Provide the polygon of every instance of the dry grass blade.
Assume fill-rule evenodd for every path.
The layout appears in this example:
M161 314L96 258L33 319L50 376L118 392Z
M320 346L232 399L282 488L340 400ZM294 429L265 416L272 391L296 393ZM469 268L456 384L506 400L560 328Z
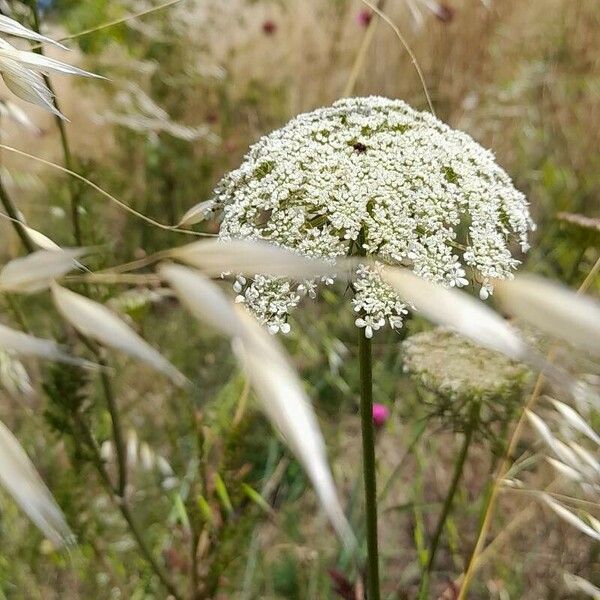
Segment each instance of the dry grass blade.
M45 73L53 72L68 75L73 75L98 78L104 79L103 77L46 56L42 54L17 49L3 39L0 39L0 65L7 59L12 60L17 62L29 69Z
M500 482L509 468L510 458L515 450L522 433L526 415L524 409L511 435L493 483L492 487L474 548L462 578L462 583L457 600L465 600L467 596L470 586L478 566L481 562L480 558L491 525L500 486ZM577 293L585 293L590 287L600 272L600 258L598 258L579 287ZM526 409L532 409L540 396L544 382L544 375L540 374L526 405ZM553 354L549 353L549 358L553 359Z
M10 328L0 324L0 347L10 352L27 356L34 356L51 360L84 367L88 368L96 365L83 359L73 357L65 353L55 341L36 337Z
M45 235L23 223L21 223L26 233L35 246L43 250L56 251L62 251L63 249L51 239ZM89 272L88 268L84 266L81 262L74 260L73 262L75 267L79 270Z
M24 257L15 259L8 263L0 272L0 291L23 293L32 293L48 288L51 282L75 268L75 259L86 253L86 249L74 248L58 251L54 249L42 250L35 252Z
M600 303L590 298L579 295L566 287L532 275L521 275L510 281L497 282L497 295L505 310L531 324L550 335L561 338L577 347L580 347L600 355Z
M552 399L550 400L556 409L565 419L571 427L583 434L598 445L600 445L600 437L581 416L580 414L571 407L562 402Z
M214 204L214 200L206 200L194 206L183 215L177 226L180 227L193 225L201 222L207 218L211 214Z
M79 38L83 36L115 26L156 12L165 9L182 1L183 0L170 0L160 5L154 6L137 12L102 24L91 28L86 29L77 33L60 38L60 41L65 41Z
M568 463L573 469L580 470L581 462L577 457L575 453L567 446L555 437L546 423L540 417L530 410L526 410L525 413L531 424L540 436L552 450L563 462Z
M0 15L0 32L9 35L34 41L49 43L65 50L67 49L64 45L47 37L33 31L20 24L20 23L4 15Z
M5 489L9 492L22 509L43 533L56 547L73 540L73 536L59 507L18 441L6 426L0 422L0 481Z
M42 130L34 123L26 112L19 106L7 99L0 100L0 117L6 117L33 133L34 135L38 136L42 134Z
M156 350L144 340L127 325L114 313L104 306L85 297L57 285L53 284L51 289L54 302L58 310L65 320L84 336L91 338L106 346L114 348L143 361L165 374L177 385L182 386L187 383L187 379Z
M600 219L578 214L565 212L560 212L555 216L558 220L566 222L584 229L586 229L600 233Z
M401 299L409 303L430 320L441 325L447 326L481 345L504 354L510 358L520 360L531 360L533 353L514 329L503 319L482 303L463 293L453 289L447 289L418 277L405 269L389 267L384 267L381 272L382 278L397 292Z
M28 226L23 224L23 227L31 241L39 248L43 250L59 251L62 250L61 247L52 240L40 232Z
M127 212L135 216L145 222L160 229L176 232L184 233L188 235L214 237L215 234L179 229L171 225L166 225L155 220L137 211L120 200L87 178L72 170L55 163L16 148L0 143L0 148L7 151L44 165L58 171L66 174L83 183ZM44 101L49 103L40 104L52 111L53 108L50 95ZM2 76L8 86L6 70L2 70ZM62 118L62 114L54 110L55 113ZM31 71L30 72L33 76L40 77ZM40 78L42 87L45 87L42 79ZM35 100L23 97L34 103ZM10 88L12 92L17 93L14 89ZM3 69L6 61L3 61Z
M588 525L581 519L561 504L552 499L548 494L544 493L540 494L540 496L544 501L558 516L582 532L595 540L600 541L600 533Z
M223 273L230 272L240 275L251 277L257 274L295 279L311 279L317 277L334 275L340 268L324 260L308 258L284 248L263 241L235 240L229 241L210 240L192 243L172 250L170 256L201 270L209 276L219 276Z
M232 338L242 334L243 329L231 302L218 286L199 272L183 266L172 264L163 264L158 268L159 275L168 283L184 306L199 320L204 322L216 330L227 336Z
M261 403L261 407L305 469L328 516L337 533L346 544L354 545L354 537L344 515L327 461L324 441L311 405L294 370L274 338L264 331L252 316L243 308L234 306L214 283L202 275L188 268L176 265L162 265L159 270L160 275L168 282L182 302L196 318L207 323L234 341L234 348Z
M3 57L1 61L2 71L2 78L8 89L21 99L39 106L59 117L64 120L64 116L54 106L51 92L46 86L42 76L25 67L17 61Z
M600 476L600 463L591 453L576 442L571 441L569 444L572 450L579 456L583 463L587 465L596 475L596 477Z
M573 592L583 592L595 600L600 600L600 589L584 578L568 573L564 573L563 578L568 589Z
M576 482L581 482L586 480L578 471L566 464L555 459L551 457L546 457L546 459L549 463L559 474L563 475L569 479Z
M294 370L289 364L283 350L279 346L274 338L268 334L244 308L236 307L239 318L244 324L247 335L235 341L234 348L257 395L264 411L274 426L305 469L312 483L324 509L336 531L346 545L351 546L355 544L354 536L346 519L337 495L334 482L328 465L324 441L315 415L311 405Z

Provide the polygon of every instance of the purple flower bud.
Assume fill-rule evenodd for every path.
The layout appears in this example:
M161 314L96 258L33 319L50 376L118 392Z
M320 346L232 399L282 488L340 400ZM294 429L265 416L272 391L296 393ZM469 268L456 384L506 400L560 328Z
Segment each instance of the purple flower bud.
M277 24L272 20L267 20L265 21L264 21L262 26L263 32L267 35L273 35L277 30Z
M367 27L370 23L372 19L373 15L373 13L367 9L363 9L358 13L357 17L357 21L359 25L363 27Z
M377 427L382 427L386 422L390 416L390 412L387 406L383 404L379 403L374 403L372 411L374 425Z

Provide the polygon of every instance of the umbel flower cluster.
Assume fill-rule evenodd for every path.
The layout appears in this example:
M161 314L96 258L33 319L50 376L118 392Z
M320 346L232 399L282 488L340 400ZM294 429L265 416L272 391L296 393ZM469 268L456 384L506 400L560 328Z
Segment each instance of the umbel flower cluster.
M463 432L473 425L473 416L476 409L478 434L497 440L497 431L491 427L495 423L507 424L510 420L522 397L522 392L529 382L532 374L525 365L511 360L500 354L482 347L446 328L438 327L409 337L402 344L404 370L414 378L423 390L421 397L432 415L438 416L442 425Z
M452 129L427 112L417 112L402 101L376 97L343 99L332 106L301 115L253 144L240 168L228 174L216 187L212 207L223 212L220 234L221 239L264 239L308 256L334 258L349 255L376 255L386 262L410 266L417 275L447 286L466 286L471 278L484 300L492 291L492 278L508 278L520 262L511 255L510 245L515 242L526 252L528 232L534 228L525 196L514 188L508 175L496 163L493 155L464 133ZM289 332L288 315L304 294L315 296L317 281L295 282L257 275L253 280L238 279L234 285L239 297L272 332ZM360 266L355 281L353 303L357 316L356 323L368 337L387 323L398 329L408 308L380 278L374 267Z

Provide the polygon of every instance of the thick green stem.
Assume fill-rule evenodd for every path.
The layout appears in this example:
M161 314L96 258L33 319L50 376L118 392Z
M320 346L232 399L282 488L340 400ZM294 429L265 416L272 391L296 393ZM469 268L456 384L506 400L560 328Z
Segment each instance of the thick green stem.
M360 398L360 409L362 436L363 460L363 469L365 496L366 529L367 543L367 580L368 600L380 600L378 548L377 515L376 469L375 454L375 439L373 419L372 362L371 340L365 337L364 329L358 329L358 337L361 393Z

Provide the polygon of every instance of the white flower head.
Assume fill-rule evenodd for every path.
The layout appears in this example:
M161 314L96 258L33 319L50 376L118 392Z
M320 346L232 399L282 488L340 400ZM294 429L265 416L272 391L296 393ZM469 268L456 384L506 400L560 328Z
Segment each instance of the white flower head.
M349 255L377 255L389 263L410 265L416 274L443 285L461 287L468 284L467 267L480 284L482 298L492 293L491 278L508 278L520 262L511 255L510 246L515 240L526 252L528 232L534 228L525 196L514 188L508 175L495 163L494 156L466 134L452 129L428 113L415 111L404 102L378 97L342 99L330 107L303 114L253 144L241 167L227 175L214 190L214 207L223 211L220 239L261 238L311 257L335 257ZM262 276L234 286L239 298L273 331L281 331L290 311L317 282L294 282ZM360 267L354 285L354 307L357 313L356 323L369 337L387 322L394 328L400 327L407 308L372 268Z

